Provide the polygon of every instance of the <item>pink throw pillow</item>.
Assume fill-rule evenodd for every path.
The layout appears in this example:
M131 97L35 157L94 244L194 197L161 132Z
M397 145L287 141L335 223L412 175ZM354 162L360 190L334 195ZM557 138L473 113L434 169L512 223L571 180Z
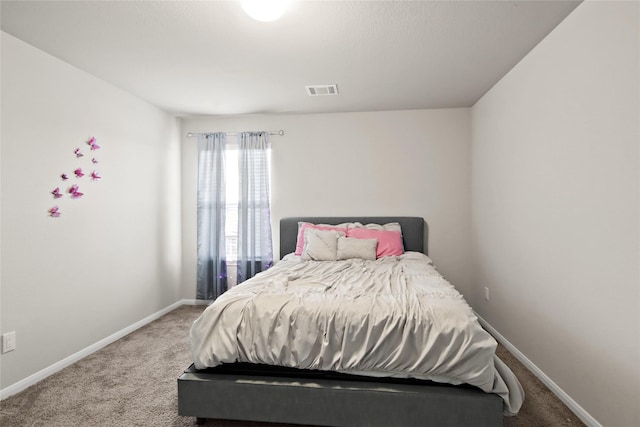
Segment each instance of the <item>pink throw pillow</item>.
M307 228L311 228L321 230L333 230L342 232L347 233L347 229L343 227L332 226L328 225L318 225L304 222L300 224L298 232L296 246L295 255L300 255L303 253L304 245L304 233Z
M402 239L402 235L400 231L392 231L374 230L363 228L349 228L347 232L347 237L363 239L377 239L378 243L376 253L377 258L388 256L396 256L404 254L404 249Z

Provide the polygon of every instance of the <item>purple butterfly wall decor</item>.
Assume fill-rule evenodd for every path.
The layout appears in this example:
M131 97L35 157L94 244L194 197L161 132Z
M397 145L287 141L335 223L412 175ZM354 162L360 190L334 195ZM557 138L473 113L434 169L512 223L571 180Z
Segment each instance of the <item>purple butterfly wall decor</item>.
M87 142L87 143L90 147L91 150L94 151L98 149L100 149L100 147L96 142L96 141L95 137L91 137Z
M68 190L71 195L71 198L74 199L82 197L85 194L81 192L80 193L78 185L75 184L71 186L69 190Z
M67 191L71 199L76 199L80 198L85 195L79 189L79 185L75 184L67 189ZM98 144L95 137L90 137L86 142L92 152L101 148ZM48 210L49 216L56 218L61 215L59 206L54 206ZM80 162L88 162L88 160L81 160L84 156L79 146L73 150L76 159ZM56 200L61 198L65 195L61 192L60 187L56 187L51 193ZM77 179L82 178L85 174L82 167L77 167L73 172L73 173ZM97 170L93 170L90 175L91 181L97 181L102 178ZM70 174L62 173L60 177L62 181L68 180ZM93 157L91 160L91 164L95 164L99 163L97 158Z

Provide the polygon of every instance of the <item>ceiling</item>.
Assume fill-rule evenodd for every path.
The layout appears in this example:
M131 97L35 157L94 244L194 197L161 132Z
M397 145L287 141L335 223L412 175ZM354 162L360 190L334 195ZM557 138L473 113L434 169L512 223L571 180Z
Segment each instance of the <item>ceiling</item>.
M512 68L578 5L577 1L294 1L281 19L270 23L255 21L247 16L237 1L13 1L1 0L0 13L2 30L42 50L176 115L231 115L235 114L335 112L470 107ZM339 95L310 97L306 94L305 85L338 84Z

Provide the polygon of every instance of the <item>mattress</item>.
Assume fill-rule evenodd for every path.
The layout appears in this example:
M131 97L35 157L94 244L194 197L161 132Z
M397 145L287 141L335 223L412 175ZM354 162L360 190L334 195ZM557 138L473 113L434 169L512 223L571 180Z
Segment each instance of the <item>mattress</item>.
M273 267L226 292L210 305L193 324L190 334L193 361L198 370L230 363L240 362L377 377L410 378L452 384L469 384L489 393L498 394L503 400L505 414L517 414L525 395L512 371L494 355L497 343L479 324L473 312L462 296L436 269L425 254L407 251L404 255L384 257L373 260L351 259L339 261L305 261L300 256L288 255Z

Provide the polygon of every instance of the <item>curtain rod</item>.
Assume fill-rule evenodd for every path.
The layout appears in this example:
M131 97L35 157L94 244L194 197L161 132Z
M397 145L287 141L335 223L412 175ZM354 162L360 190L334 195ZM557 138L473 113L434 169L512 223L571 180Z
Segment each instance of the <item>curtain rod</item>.
M284 130L280 130L278 131L272 131L266 132L267 134L272 135L278 135L283 136L284 134ZM207 134L204 132L200 132L192 133L194 132L190 132L186 134L189 137L194 137L192 136ZM238 132L223 132L228 135L235 136L239 134Z

